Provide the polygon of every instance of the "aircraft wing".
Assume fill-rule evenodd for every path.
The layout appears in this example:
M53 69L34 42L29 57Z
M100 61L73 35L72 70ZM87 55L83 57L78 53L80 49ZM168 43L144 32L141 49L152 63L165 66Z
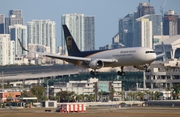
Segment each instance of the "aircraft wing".
M24 51L28 51L27 52L36 54L48 57L58 59L64 60L68 62L75 63L77 63L79 61L84 61L89 62L95 59L97 59L107 63L116 62L116 60L112 59L106 59L92 58L78 57L73 56L69 56L59 55L46 53L36 52L31 52L23 47L23 46L19 39L18 38L21 47Z
M162 49L163 53L156 55L156 59L157 58L163 57L163 61L165 61L166 57L166 53L163 41L162 44Z
M115 60L111 59L105 59L91 58L78 57L70 56L58 55L45 53L33 52L33 53L41 55L52 58L59 59L67 61L84 61L89 62L93 60L94 59L96 59L100 60L104 62L115 62Z
M160 54L156 55L156 59L157 58L165 56L165 53Z

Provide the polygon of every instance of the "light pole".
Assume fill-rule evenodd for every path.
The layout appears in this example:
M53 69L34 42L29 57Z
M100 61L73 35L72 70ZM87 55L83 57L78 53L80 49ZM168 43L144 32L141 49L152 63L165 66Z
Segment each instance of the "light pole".
M3 91L2 95L3 93L2 97L2 101L4 104L4 83L3 74L3 70L2 73L2 91Z

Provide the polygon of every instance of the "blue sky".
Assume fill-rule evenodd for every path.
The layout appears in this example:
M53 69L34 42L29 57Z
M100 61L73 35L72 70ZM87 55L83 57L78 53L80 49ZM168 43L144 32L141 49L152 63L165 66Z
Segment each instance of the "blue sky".
M56 29L57 45L59 46L61 43L61 15L64 14L77 13L84 14L87 16L94 16L95 18L95 46L98 50L99 46L103 46L112 42L112 38L118 31L118 19L123 17L129 13L130 13L134 12L139 4L140 3L144 2L148 2L148 0L0 0L0 14L4 14L7 17L10 9L11 10L18 9L22 10L23 15L24 19L24 23L26 26L28 21L32 21L34 19L40 20L41 19L49 19L56 22ZM167 2L165 6L164 11L170 10L174 10L176 13L180 13L180 0L167 0ZM160 14L160 6L162 6L165 0L151 0L150 2L155 8L155 10L156 14Z

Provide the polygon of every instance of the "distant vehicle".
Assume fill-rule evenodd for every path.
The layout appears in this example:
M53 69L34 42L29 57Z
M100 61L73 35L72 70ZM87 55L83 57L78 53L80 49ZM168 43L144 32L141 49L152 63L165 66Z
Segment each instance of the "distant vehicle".
M68 53L68 56L51 54L47 53L34 52L30 52L30 51L25 49L20 41L19 39L19 41L21 46L23 50L32 53L34 53L48 57L57 59L61 59L73 64L77 66L79 66L87 68L91 68L92 70L90 73L93 75L98 75L97 69L100 69L104 67L120 67L121 70L116 73L121 76L125 76L124 67L125 66L133 66L138 69L142 70L146 70L148 73L150 64L158 57L164 56L165 54L163 53L157 56L153 49L146 47L140 47L124 48L116 49L104 50L84 51L80 51L75 42L67 26L65 25L61 25L63 26L64 34L65 39Z

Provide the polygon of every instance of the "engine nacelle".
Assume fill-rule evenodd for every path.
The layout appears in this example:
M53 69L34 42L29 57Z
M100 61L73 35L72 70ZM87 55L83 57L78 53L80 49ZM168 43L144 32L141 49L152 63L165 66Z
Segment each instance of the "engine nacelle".
M104 65L103 61L99 60L94 60L89 63L89 67L93 69L99 69L104 67Z
M141 65L137 66L134 66L134 68L136 68L140 70L145 70L146 69L145 66Z

